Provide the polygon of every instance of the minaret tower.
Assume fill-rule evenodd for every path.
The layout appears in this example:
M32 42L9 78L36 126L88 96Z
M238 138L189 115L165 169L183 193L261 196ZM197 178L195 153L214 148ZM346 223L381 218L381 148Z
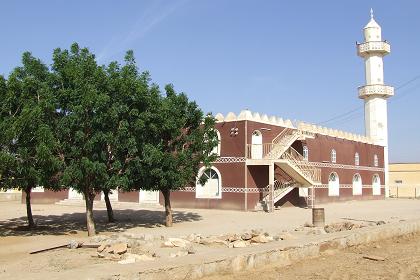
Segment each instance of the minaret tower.
M373 15L373 11L371 8L371 18L369 22L364 28L364 37L365 41L357 44L357 51L359 56L365 59L365 78L366 84L358 88L358 97L364 100L365 118L365 132L366 136L372 139L375 144L384 146L385 185L386 194L388 197L388 141L387 118L387 98L394 96L394 88L384 84L383 63L383 57L390 53L390 45L386 40L382 40L381 33L381 28L375 20Z

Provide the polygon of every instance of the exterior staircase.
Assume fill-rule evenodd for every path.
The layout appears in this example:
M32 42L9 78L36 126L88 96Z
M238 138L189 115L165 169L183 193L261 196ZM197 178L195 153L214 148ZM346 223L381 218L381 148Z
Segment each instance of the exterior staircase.
M321 174L320 169L316 167L311 163L304 159L296 150L291 147L289 147L287 151L282 154L281 159L275 161L275 164L279 166L282 169L299 184L304 187L309 187L315 185L321 184Z
M264 188L263 196L262 200L258 203L257 204L255 208L257 210L269 211L270 207L270 205L273 205L288 194L289 193L297 186L294 182L285 183L281 183L281 182L276 180L274 181L274 185L273 189L269 184L266 188Z
M295 141L301 137L301 131L299 130L289 128L285 128L280 134L275 137L270 145L270 146L268 150L270 151L265 154L264 159L279 159L282 155Z

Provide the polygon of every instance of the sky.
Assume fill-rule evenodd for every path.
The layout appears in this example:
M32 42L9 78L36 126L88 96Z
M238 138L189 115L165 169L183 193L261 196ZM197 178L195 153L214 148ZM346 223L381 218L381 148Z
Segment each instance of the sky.
M22 52L29 51L49 65L54 48L69 48L73 41L95 53L100 64L107 64L113 60L122 63L126 50L133 50L140 69L149 71L154 82L161 86L172 83L177 91L184 92L206 112L226 114L231 111L237 114L244 109L295 120L300 120L364 135L363 101L357 98L357 87L364 84L364 62L356 54L355 43L363 40L362 29L370 19L369 10L373 8L376 20L382 27L382 35L391 45L391 54L384 58L385 83L396 87L395 96L388 99L389 146L390 162L420 162L420 0L387 1L383 0L324 1L230 0L162 0L122 1L100 0L95 1L77 0L68 1L56 0L30 1L4 0L0 10L1 41L0 46L0 75L7 75L15 67L20 65Z

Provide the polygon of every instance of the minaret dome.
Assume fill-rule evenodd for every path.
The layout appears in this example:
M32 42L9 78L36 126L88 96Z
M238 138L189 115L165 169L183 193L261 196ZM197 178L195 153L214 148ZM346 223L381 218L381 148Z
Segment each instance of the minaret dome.
M381 35L381 28L377 22L375 20L373 14L373 9L371 9L371 18L367 25L364 28L364 38L366 42L371 41L380 41L382 40Z

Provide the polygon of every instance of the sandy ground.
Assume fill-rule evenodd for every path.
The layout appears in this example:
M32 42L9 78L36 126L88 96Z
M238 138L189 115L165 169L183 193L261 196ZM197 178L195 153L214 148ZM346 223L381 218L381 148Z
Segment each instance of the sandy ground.
M256 270L232 275L220 275L211 277L201 278L204 280L229 280L238 279L245 280L258 279L262 280L301 279L314 279L318 280L327 279L331 280L336 279L398 279L403 280L420 279L420 234L391 239L378 243L372 243L366 246L358 246L337 252L329 252L317 258L302 261L286 267L277 267L273 265L266 266ZM365 256L375 256L384 257L385 261L376 261L363 258Z
M84 210L83 206L42 205L33 205L33 212L38 225L38 229L30 232L25 229L25 206L15 202L0 202L0 279L20 279L47 278L51 275L62 272L68 272L76 268L87 275L95 274L89 270L93 266L99 267L108 265L109 261L90 257L94 251L85 249L81 250L60 249L36 255L27 254L32 250L51 245L67 242L71 239L83 239L86 235ZM272 213L190 209L174 209L175 226L167 229L160 224L164 221L163 209L159 207L142 208L141 206L132 204L119 204L114 206L117 223L113 224L106 224L106 210L98 207L94 214L97 224L97 229L101 234L110 235L123 232L139 234L143 233L155 236L174 237L196 233L205 235L235 233L239 233L253 229L261 229L274 235L285 230L292 231L296 228L311 222L311 210L298 208L283 208ZM322 205L326 210L326 223L358 220L396 222L403 220L418 219L420 215L420 204L418 200L393 200L337 203ZM339 255L342 262L336 262L334 266L328 263L336 260L327 256L325 260L317 260L324 265L326 274L311 279L340 279L334 276L334 267L348 267L346 257L357 256L357 251L350 251ZM267 279L295 279L293 275L299 275L303 267L308 265L311 261L291 266L288 278L264 278ZM413 258L408 260L402 256L395 255L395 262L417 262L420 257L413 252ZM367 268L370 262L359 260L361 265L365 263ZM382 277L364 278L359 275L359 279L378 279ZM402 242L394 250L401 250ZM223 255L223 250L215 252ZM272 271L276 271L276 267L271 267ZM314 262L314 268L319 267ZM377 267L377 262L371 266ZM357 258L353 263L357 265Z

